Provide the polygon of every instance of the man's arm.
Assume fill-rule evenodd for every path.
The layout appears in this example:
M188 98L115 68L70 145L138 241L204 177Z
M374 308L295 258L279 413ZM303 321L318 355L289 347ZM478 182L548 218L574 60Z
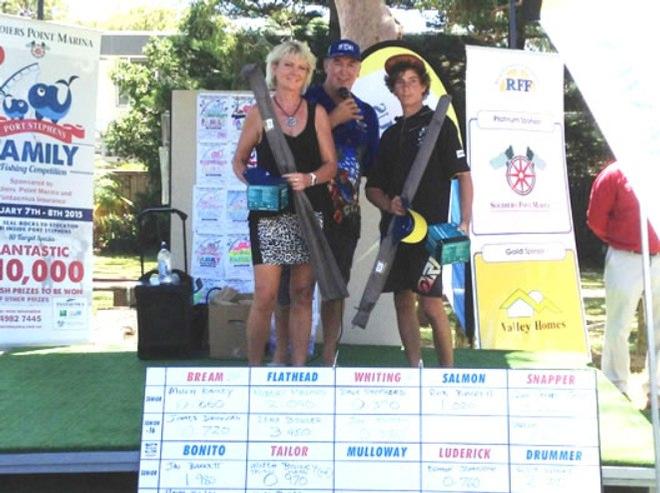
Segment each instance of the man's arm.
M368 200L378 208L388 213L401 216L406 214L406 209L404 206L400 196L395 196L394 198L390 198L383 190L375 187L367 187L365 190L365 194Z

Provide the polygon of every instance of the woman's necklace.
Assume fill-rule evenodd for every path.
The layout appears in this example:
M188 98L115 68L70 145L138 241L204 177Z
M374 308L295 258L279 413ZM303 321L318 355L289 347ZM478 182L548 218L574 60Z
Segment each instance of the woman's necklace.
M297 125L297 120L296 115L302 104L303 98L301 97L299 102L295 110L291 114L287 113L277 100L275 96L273 96L273 100L278 108L282 111L286 117L286 123L287 127L292 128Z

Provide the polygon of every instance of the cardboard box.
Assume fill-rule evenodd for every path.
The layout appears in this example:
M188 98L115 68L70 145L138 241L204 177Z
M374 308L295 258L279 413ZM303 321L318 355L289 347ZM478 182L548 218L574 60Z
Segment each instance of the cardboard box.
M448 223L433 224L429 226L426 241L426 247L428 252L442 265L457 263L464 263L470 260L470 239L460 231L455 225Z
M252 294L237 294L232 301L217 298L210 301L208 305L209 357L223 359L245 359L247 355L246 350L246 323L250 310L252 299Z
M286 183L276 185L248 185L247 190L248 210L274 211L279 211L287 207L288 203L288 187Z

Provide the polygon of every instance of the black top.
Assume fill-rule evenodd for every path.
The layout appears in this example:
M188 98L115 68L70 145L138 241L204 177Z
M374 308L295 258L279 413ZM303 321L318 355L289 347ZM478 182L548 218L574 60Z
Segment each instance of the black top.
M457 173L470 171L455 126L449 119L445 119L433 151L410 208L423 216L429 224L447 222L448 214L451 180ZM423 106L419 112L407 118L399 117L394 125L388 128L382 135L375 165L369 176L366 188L380 188L391 198L401 194L405 181L434 112L427 106ZM380 224L381 233L386 234L392 215L381 210L382 217Z
M306 126L301 133L295 136L284 135L294 157L296 170L303 173L313 172L319 169L322 163L315 126L315 113L316 105L307 103L308 115ZM264 134L261 140L256 147L258 166L264 169L274 176L281 176L276 164L275 159L267 139ZM327 214L330 209L330 199L327 184L321 184L304 189L309 199L313 209ZM250 218L272 216L284 212L295 212L293 197L293 191L289 187L289 205L285 210L277 212L259 211L250 211Z

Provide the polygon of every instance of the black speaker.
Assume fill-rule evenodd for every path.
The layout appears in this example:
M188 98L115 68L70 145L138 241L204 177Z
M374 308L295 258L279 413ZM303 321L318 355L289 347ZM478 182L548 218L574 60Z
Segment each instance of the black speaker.
M193 318L193 303L192 280L186 273L175 269L180 278L180 282L172 284L149 285L149 278L156 270L149 271L140 278L141 283L135 288L135 292L137 308L138 336L138 357L142 359L159 359L189 357L194 349L199 347L201 341L196 341L192 330Z

